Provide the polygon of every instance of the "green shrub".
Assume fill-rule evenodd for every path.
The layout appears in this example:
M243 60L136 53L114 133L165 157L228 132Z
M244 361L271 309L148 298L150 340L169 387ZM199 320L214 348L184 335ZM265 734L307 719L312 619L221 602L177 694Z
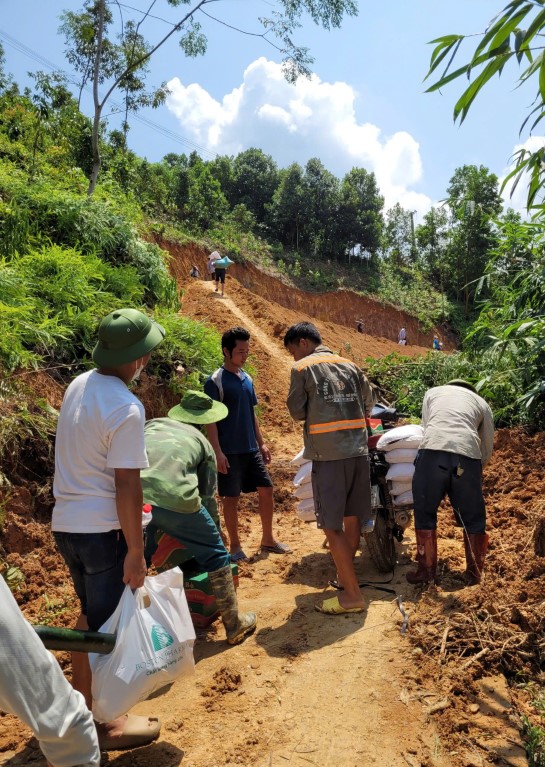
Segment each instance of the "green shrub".
M473 357L460 352L449 354L430 352L424 357L409 359L396 354L389 355L381 359L367 359L364 364L370 376L382 389L387 399L394 402L399 411L420 418L423 398L428 388L444 384L453 379L459 378L464 379L474 384L493 409L496 423L502 425L528 424L528 413L518 401L520 393L520 377L508 367L507 360L503 363L490 353L486 353ZM493 379L488 379L491 371L495 374Z
M143 300L150 307L157 303L162 303L174 310L178 308L176 286L167 269L167 254L155 245L141 241L131 220L121 213L112 202L75 194L56 187L45 179L29 186L23 175L5 170L0 173L0 226L6 234L0 240L0 254L8 260L24 253L32 245L48 242L79 250L82 254L97 256L115 266L126 265L135 269L144 288Z
M159 310L155 314L156 319L164 326L166 333L165 339L154 354L152 360L151 371L168 380L170 388L180 396L185 390L193 388L201 389L205 378L224 362L221 350L221 336L215 329L180 315L176 315ZM184 370L183 374L177 369L181 366Z

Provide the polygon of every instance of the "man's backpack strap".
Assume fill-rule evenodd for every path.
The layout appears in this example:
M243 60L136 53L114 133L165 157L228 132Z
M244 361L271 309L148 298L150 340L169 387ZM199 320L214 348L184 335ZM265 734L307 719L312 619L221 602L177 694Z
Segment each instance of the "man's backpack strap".
M219 394L220 402L224 402L224 393L222 380L224 369L223 367L219 367L211 376L211 381L215 384L218 389ZM251 376L247 372L240 370L242 376L247 378L252 385L253 383Z
M220 402L223 402L224 398L224 394L222 381L223 371L223 367L221 367L214 371L214 372L211 376L211 381L215 384L218 389Z

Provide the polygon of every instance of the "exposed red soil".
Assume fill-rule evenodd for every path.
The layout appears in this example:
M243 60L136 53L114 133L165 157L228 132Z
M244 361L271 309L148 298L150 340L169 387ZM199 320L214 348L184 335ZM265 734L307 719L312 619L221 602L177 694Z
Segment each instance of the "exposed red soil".
M379 767L427 767L484 765L490 763L525 764L511 701L536 720L527 692L513 686L514 675L543 682L545 563L544 434L528 436L521 430L501 430L496 435L494 456L484 472L491 540L486 572L481 587L464 588L459 575L463 568L462 536L446 503L440 514L439 585L423 591L407 587L403 573L409 559L405 551L392 585L404 597L411 616L408 640L399 635L400 616L388 597L371 589L368 615L326 620L313 610L334 571L318 530L296 519L290 482L294 472L287 461L301 447L301 428L290 420L285 407L291 360L281 345L284 329L302 317L301 309L280 306L228 278L225 299L217 298L210 283L187 279L188 266L199 252L187 248L182 259L176 253L171 266L184 287L182 312L222 330L234 324L247 324L251 331L262 427L273 453L272 475L275 485L275 529L279 538L291 545L295 553L285 558L258 554L259 530L253 496L243 498L240 529L251 562L240 567L240 598L243 606L259 613L259 632L238 648L226 648L220 623L200 635L196 645L196 680L175 685L168 694L138 706L138 713L158 713L164 722L161 741L148 749L107 757L111 767L217 767L232 763L260 767L318 764L346 767L369 763ZM0 538L10 564L19 567L27 578L16 595L30 621L63 626L73 625L78 605L49 531L50 489L40 493L31 485L3 493L4 523ZM352 328L314 317L328 345L357 360L401 350L408 356L428 350L411 346L403 348L389 340L356 333ZM12 716L0 715L0 765L43 764L28 731ZM150 415L163 415L172 397L144 376L139 392ZM40 390L58 408L60 393L57 386L41 380ZM358 565L369 578L380 579L364 555ZM69 655L60 652L59 660L69 676ZM428 703L446 702L445 706L430 714ZM488 652L466 667L462 667L485 647Z
M280 278L249 263L243 265L235 263L228 271L228 275L253 294L294 312L300 320L312 318L327 323L343 326L357 335L355 325L358 319L363 318L365 331L372 337L397 342L400 327L405 326L411 345L431 349L433 338L436 333L444 345L445 350L454 348L452 339L439 328L423 331L415 317L396 307L346 289L330 292L319 293L303 291L285 283ZM198 266L203 277L207 275L207 251L194 244L177 245L158 239L158 244L172 254L171 269L179 284L187 283L190 269L194 263ZM395 352L401 348L396 344Z

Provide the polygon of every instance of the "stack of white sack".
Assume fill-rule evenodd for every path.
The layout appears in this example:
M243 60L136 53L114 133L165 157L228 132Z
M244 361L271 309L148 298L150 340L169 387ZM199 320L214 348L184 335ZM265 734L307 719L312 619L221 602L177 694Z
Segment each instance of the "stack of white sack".
M377 443L377 448L385 453L386 460L390 466L386 478L389 482L389 487L394 506L413 505L412 484L412 479L414 472L414 463L423 434L423 428L418 425L406 425L389 430L381 436Z
M298 470L293 482L295 488L294 492L298 500L296 514L303 522L311 522L315 521L315 510L312 485L311 480L312 462L303 457L304 448L290 462L299 469Z

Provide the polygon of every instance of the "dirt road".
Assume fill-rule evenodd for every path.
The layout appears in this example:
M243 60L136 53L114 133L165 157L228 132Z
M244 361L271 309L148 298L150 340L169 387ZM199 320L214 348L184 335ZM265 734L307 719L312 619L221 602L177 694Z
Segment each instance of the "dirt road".
M198 636L195 651L195 678L177 683L165 695L138 705L136 711L160 716L163 722L162 738L152 746L131 752L103 756L110 767L219 767L234 764L256 767L358 766L397 767L481 767L490 754L499 754L505 763L519 767L526 763L516 730L510 722L509 693L501 676L487 682L481 692L457 668L462 653L476 654L480 645L462 646L457 623L479 605L480 613L499 604L507 589L502 573L518 574L511 552L522 496L531 483L506 481L521 440L506 433L499 445L499 458L488 475L487 493L494 499L494 526L502 519L510 535L490 555L490 574L481 590L461 589L451 596L462 561L461 538L442 510L441 569L445 591L431 589L424 598L408 587L404 575L407 557L405 552L389 587L402 596L410 618L410 637L400 633L402 618L391 593L365 587L369 608L364 615L329 617L318 614L313 607L333 593L327 581L335 575L331 559L315 526L297 520L291 486L294 471L288 462L302 445L300 427L290 420L285 405L291 360L281 345L284 331L293 322L307 317L261 298L229 278L226 299L218 298L211 283L194 281L184 286L183 312L222 329L241 324L250 329L262 428L274 456L271 471L275 485L275 527L278 538L292 546L293 555L259 554L259 524L253 496L243 499L241 515L242 543L252 560L240 566L240 606L258 612L258 631L241 646L227 647L220 623ZM29 519L29 491L19 490L12 495L3 535L11 563L22 567L35 592L26 591L25 613L35 621L70 626L78 609L69 580L52 543L45 512L39 519ZM327 345L357 359L401 350L394 342L361 334L334 323L317 322ZM0 765L46 765L28 731L11 716L0 715ZM538 436L516 460L531 466L537 492L545 491L538 458L545 442ZM537 569L531 582L519 566L527 600L534 604L545 576ZM357 564L361 578L383 580L363 554ZM59 653L60 664L70 673L68 655ZM490 725L496 721L499 737L491 740ZM483 676L481 665L471 665L475 678Z
M259 526L252 497L244 501L244 548L254 553L250 564L242 565L239 594L242 606L257 611L260 623L256 635L237 648L226 648L220 626L197 642L196 684L182 682L153 704L142 704L138 710L155 712L165 720L164 739L183 752L153 763L171 766L214 767L230 763L265 767L308 764L348 767L364 764L393 767L424 763L431 757L435 765L449 765L449 759L438 751L434 723L425 720L421 703L407 705L406 673L413 649L400 633L402 618L392 595L367 587L369 610L364 616L324 617L313 609L321 600L334 571L329 553L323 548L323 536L313 524L304 524L295 517L290 488L293 471L288 461L302 446L300 429L290 421L284 405L292 361L273 328L292 322L289 311L268 304L231 280L224 299L214 294L211 282L190 284L184 296L184 312L212 322L220 330L238 323L248 328L252 335L251 349L258 366L256 389L264 405L263 430L273 448L277 535L294 549L294 554L283 557L258 554ZM331 345L341 346L347 330L333 326L320 328ZM382 580L364 558L359 566L362 578ZM147 764L145 755L118 758L115 765ZM400 569L391 587L406 595L407 589Z

